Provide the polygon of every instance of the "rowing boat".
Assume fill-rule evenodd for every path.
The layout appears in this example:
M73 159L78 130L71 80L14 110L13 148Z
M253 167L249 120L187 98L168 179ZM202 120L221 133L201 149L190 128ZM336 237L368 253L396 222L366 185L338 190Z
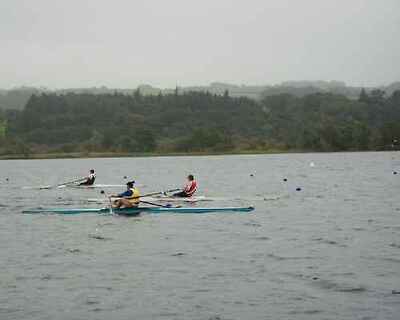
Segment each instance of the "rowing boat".
M133 208L113 209L112 213L120 215L130 215L134 216L143 213L159 214L162 213L183 213L196 214L209 213L232 212L251 212L256 208L249 206L251 207L209 207L211 208L203 207L199 208L193 207L143 207ZM30 214L35 214L40 213L44 214L48 213L61 214L70 214L93 213L102 214L111 212L110 208L40 208L36 209L25 210L21 213Z
M145 196L140 198L141 200L146 201L153 201L158 202L156 201L171 202L186 202L191 203L203 201L214 201L214 199L203 196L192 197L188 198L168 197L147 197ZM101 204L103 203L107 203L110 201L106 198L91 198L87 199L87 201L93 203L97 203ZM115 197L111 197L111 201L115 201L121 198Z
M225 201L261 201L278 200L280 196L276 195L269 195L254 197L211 197L203 195L199 195L201 196L186 197L188 198L183 197L163 196L155 197L154 201L175 202L192 202Z
M66 187L71 188L86 189L103 188L116 188L125 187L126 189L126 185L118 184L103 184L85 185L78 185L74 184L76 185L66 185Z
M145 201L158 202L165 202L172 203L176 202L181 203L193 203L200 202L225 201L223 202L230 201L228 202L237 201L246 201L250 202L257 201L271 201L280 199L280 195L268 195L256 197L250 197L246 198L242 197L212 197L201 195L199 196L195 196L186 198L182 197L164 196L156 197L158 196L150 197L141 197L141 199ZM107 204L109 202L109 198L90 198L86 201L90 203ZM121 198L115 197L111 197L111 201L115 201Z
M120 184L103 184L85 185L69 184L65 184L67 185L51 186L53 185L33 186L26 186L21 188L24 189L36 189L40 190L57 189L67 188L86 189L107 188L119 188L126 187L126 185Z

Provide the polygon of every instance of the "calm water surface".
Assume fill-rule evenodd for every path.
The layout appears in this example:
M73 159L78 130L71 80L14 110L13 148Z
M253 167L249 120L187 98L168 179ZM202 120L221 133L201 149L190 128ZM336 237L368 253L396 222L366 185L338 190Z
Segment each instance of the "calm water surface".
M187 157L57 160L0 161L0 319L214 319L400 319L400 294L393 294L400 290L400 153L339 153L335 154L311 154ZM93 214L70 216L20 214L23 209L45 206L50 207L89 206L86 199L100 197L99 190L74 190L69 188L52 190L24 189L20 187L53 184L84 174L92 167L97 170L99 184L121 184L125 175L134 178L144 192L161 190L182 185L185 176L191 172L199 178L200 194L223 197L239 197L244 200L196 204L203 206L238 205L255 205L257 210L253 214L151 215L129 218Z

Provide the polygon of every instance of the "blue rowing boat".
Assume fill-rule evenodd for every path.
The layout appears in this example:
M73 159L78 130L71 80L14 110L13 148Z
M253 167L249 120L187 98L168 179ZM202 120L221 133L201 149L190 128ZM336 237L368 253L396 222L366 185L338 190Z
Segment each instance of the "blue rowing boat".
M253 211L256 208L249 206L251 207L209 207L211 208L203 207L199 208L193 207L148 207L126 208L119 209L114 208L111 212L110 208L45 208L31 209L22 211L22 213L29 214L60 214L71 215L76 214L91 213L104 214L111 213L121 215L134 216L143 213L159 214L164 213L175 213L196 214L209 213L232 212L240 212L244 213Z

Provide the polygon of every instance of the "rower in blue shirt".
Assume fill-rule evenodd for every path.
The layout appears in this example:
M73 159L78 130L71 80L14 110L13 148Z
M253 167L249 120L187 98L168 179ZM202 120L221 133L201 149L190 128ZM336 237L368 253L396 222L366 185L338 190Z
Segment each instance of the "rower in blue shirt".
M114 202L116 208L127 208L136 207L139 205L140 201L140 193L138 189L139 188L134 187L135 181L131 181L126 184L128 189L124 192L117 195L113 195L112 197L118 197L119 199Z

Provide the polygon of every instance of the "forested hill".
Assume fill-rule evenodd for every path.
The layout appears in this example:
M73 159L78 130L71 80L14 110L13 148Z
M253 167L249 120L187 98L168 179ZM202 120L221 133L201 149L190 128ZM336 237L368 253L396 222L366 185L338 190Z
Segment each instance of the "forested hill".
M363 91L357 101L340 95L315 93L301 97L285 94L267 96L261 102L245 98L233 98L228 95L214 95L209 93L191 92L182 94L152 95L144 96L137 90L133 95L115 94L50 94L32 95L23 111L3 111L0 116L0 154L22 154L62 152L122 152L131 153L154 152L161 153L184 152L225 152L285 150L312 151L379 150L396 148L397 140L400 136L400 90L387 97L383 91L375 90L368 94Z

